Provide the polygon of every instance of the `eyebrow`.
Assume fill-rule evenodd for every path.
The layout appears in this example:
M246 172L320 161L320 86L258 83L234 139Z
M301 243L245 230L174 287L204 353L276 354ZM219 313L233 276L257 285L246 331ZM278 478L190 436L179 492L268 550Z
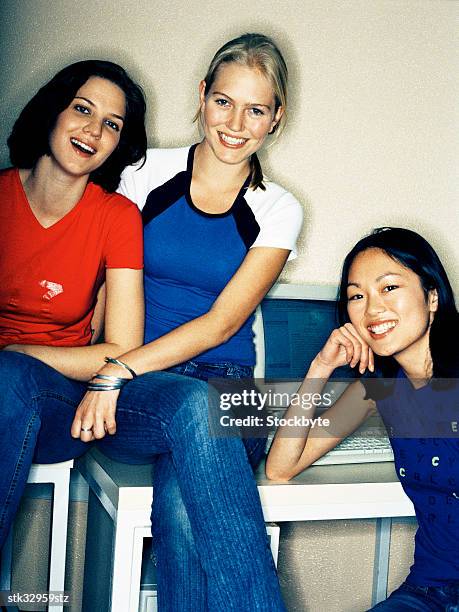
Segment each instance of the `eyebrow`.
M78 99L85 100L90 106L95 107L95 104L89 99L83 96L75 96L74 99ZM107 113L110 115L119 119L124 122L125 120L125 118L115 113Z
M402 275L394 272L387 272L375 278L376 282L380 282L383 279L388 276L395 276L402 277ZM354 286L358 288L360 288L360 284L355 282L348 282L347 287Z
M272 107L269 105L260 103L252 102L254 103L249 103L245 105L247 106L251 106L264 107L272 111ZM223 96L227 98L231 101L234 102L234 100L227 94L223 92L214 91L213 93L212 91L212 95L216 95Z

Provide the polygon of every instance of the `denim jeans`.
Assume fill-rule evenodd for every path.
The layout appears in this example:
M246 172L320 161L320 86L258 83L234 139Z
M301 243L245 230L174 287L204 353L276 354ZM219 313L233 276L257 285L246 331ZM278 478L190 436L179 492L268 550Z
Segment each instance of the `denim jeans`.
M161 483L173 482L182 497L197 554L206 583L197 586L206 588L207 611L266 612L284 611L276 572L267 539L260 502L251 466L242 440L237 437L210 437L208 429L208 386L204 381L170 372L156 372L143 375L128 383L121 391L117 406L117 434L98 441L97 445L108 457L129 463L153 463L157 457L164 464L155 483L155 496L161 497ZM69 431L74 412L84 392L84 385L66 378L36 359L15 353L0 353L0 434L1 438L0 537L5 538L22 494L32 460L44 462L62 461L82 454L89 446L71 438ZM187 592L176 607L163 607L168 612L185 612L199 610L186 599ZM176 512L163 497L165 515L158 517L157 521L168 520L168 514ZM169 581L175 581L175 575L168 575Z
M450 584L442 587L422 586L418 586L405 582L384 601L371 608L371 612L375 611L380 612L400 612L404 611L423 612L459 612L459 583Z
M152 514L152 527L154 555L158 588L158 609L166 611L194 610L198 612L208 610L207 599L207 581L194 540L191 526L182 497L177 477L170 454L162 454L156 460L154 468L154 496ZM254 368L230 363L209 364L189 361L171 368L167 371L204 380L215 378L229 378L233 379L252 378ZM250 438L243 440L248 459L253 469L257 467L264 454L266 438ZM174 580L169 579L174 575Z

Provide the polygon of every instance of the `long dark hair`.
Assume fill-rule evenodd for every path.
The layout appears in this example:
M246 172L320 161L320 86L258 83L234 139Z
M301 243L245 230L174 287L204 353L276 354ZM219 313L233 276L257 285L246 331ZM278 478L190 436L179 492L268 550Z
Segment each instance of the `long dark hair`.
M433 365L433 378L446 379L459 376L459 314L455 304L454 294L445 270L436 252L424 238L412 230L394 227L380 227L359 241L346 256L342 270L338 298L338 316L340 325L349 322L347 292L347 287L350 267L358 254L370 248L381 249L390 257L419 276L426 298L429 290L436 289L438 296L438 307L430 327L429 340L430 351ZM394 358L375 356L375 376L387 378L394 377L399 367Z
M41 156L50 154L49 139L56 123L58 115L68 107L80 87L92 76L104 78L115 84L124 92L126 101L126 114L118 146L108 159L90 175L89 180L101 186L109 192L115 191L119 184L121 173L125 167L134 163L145 157L147 141L144 123L146 105L142 89L129 76L123 68L113 62L98 60L86 60L69 65L60 71L34 95L19 116L8 139L11 162L13 166L21 168L33 168Z

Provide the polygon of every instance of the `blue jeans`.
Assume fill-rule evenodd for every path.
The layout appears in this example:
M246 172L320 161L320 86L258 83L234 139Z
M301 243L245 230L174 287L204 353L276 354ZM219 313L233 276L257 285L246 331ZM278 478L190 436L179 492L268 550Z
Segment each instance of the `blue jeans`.
M158 610L169 611L193 610L198 612L207 610L207 579L194 541L192 529L182 497L175 469L170 454L162 454L156 459L154 469L154 496L152 514L152 525L153 543L158 589ZM208 364L190 361L169 369L168 371L203 380L215 378L228 378L232 379L253 378L253 367L228 363ZM243 440L248 459L254 471L263 457L267 438L250 438Z
M375 611L380 612L403 612L407 611L420 612L459 612L459 582L441 587L423 586L413 585L405 582L384 601L371 608L371 612Z
M143 375L129 383L121 391L117 407L117 434L96 442L100 450L113 459L137 464L153 463L158 456L165 466L176 470L172 473L184 503L199 561L206 578L207 611L276 612L285 610L273 561L267 540L261 507L251 465L241 439L237 437L210 437L208 429L208 386L204 381L170 372L158 372ZM44 462L62 461L82 454L89 446L71 438L69 431L75 409L84 393L84 385L66 378L39 361L21 354L0 352L0 466L2 476L0 486L0 538L4 538L10 526L25 485L32 460ZM168 608L167 612L195 610L183 597L179 608ZM161 496L161 476L155 483L155 496ZM176 511L166 506L166 516L159 516L158 521L168 520L167 513ZM171 472L164 469L163 480L171 482Z

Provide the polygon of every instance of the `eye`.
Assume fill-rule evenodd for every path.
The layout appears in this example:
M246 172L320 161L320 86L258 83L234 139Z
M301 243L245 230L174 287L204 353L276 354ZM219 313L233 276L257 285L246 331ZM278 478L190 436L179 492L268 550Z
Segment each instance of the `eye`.
M229 104L228 100L220 98L219 98L215 100L215 101L218 106L224 107L228 107L229 105Z
M396 285L387 285L389 286L385 286L383 290L385 292L390 292L398 288L400 288Z
M362 294L355 294L348 297L348 302L352 301L356 301L364 298Z
M265 114L262 110L256 107L252 107L251 109L250 107L250 112L253 116L258 117L264 116Z
M89 108L83 105L79 104L75 104L74 107L74 109L78 112L82 114L90 114L90 112Z
M111 120L107 119L106 118L105 123L110 129L111 129L117 132L121 131L120 130L120 126L116 123Z

